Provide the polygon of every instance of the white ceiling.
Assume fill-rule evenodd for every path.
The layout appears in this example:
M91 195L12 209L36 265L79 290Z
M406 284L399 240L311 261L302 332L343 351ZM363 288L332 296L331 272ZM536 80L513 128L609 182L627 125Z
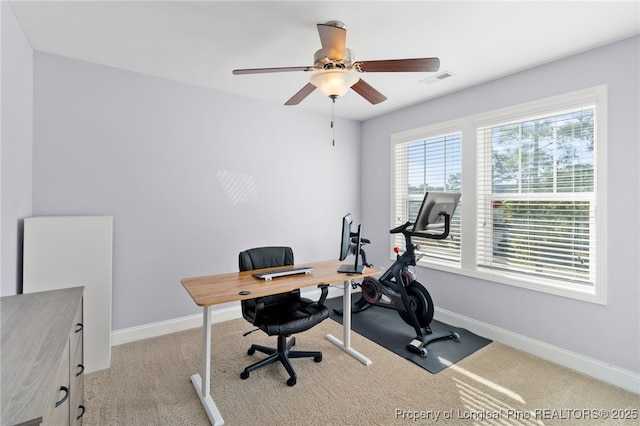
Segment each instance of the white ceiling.
M347 45L353 52L356 60L367 60L439 57L442 64L438 73L372 73L360 75L372 86L387 96L388 100L373 106L352 91L336 101L336 115L357 120L363 120L640 33L640 1L537 1L533 2L513 1L355 1L349 2L327 1L232 1L19 1L10 3L34 49L42 51L264 100L282 105L308 82L309 72L295 72L232 76L232 69L313 65L313 55L320 47L316 24L338 19L347 25ZM282 108L301 108L329 114L332 102L317 90L299 104ZM420 82L444 71L454 76L431 84Z

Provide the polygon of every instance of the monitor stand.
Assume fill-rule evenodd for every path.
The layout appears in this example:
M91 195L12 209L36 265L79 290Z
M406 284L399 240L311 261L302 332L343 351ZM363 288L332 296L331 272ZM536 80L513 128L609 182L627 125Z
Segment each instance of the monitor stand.
M363 265L342 265L338 270L339 273L356 274L362 274L364 270L365 266Z

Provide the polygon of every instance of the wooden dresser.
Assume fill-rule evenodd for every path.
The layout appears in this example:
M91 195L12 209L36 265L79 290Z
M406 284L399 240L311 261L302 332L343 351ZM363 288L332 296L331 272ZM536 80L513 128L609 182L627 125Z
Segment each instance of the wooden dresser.
M0 309L1 323L1 417L0 422L3 426L24 425L80 425L85 411L83 393L84 380L83 351L83 286L65 289L2 297Z

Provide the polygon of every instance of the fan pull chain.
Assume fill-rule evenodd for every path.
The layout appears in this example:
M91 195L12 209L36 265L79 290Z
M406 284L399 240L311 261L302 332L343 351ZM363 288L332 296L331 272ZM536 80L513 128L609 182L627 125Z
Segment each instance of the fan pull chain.
M333 131L332 146L335 146L335 126L334 122L335 116L335 101L336 97L332 97L332 103L331 120L330 125Z

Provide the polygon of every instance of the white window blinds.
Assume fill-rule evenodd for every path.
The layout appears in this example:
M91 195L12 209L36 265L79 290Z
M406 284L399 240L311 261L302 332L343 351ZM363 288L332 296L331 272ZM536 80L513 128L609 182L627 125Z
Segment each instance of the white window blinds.
M594 286L595 276L596 221L595 216L596 184L594 179L596 170L595 152L596 140L594 105L512 122L494 124L478 128L477 203L477 266L487 268Z
M443 192L459 192L461 187L461 132L454 132L446 134L409 142L396 143L393 147L394 192L393 209L394 226L398 226L409 221L415 221L422 201L426 192L434 191ZM414 243L418 244L420 252L431 258L460 262L460 204L452 219L450 235L446 240L437 241L418 238L413 239ZM400 234L396 234L393 244L404 250L404 237Z

